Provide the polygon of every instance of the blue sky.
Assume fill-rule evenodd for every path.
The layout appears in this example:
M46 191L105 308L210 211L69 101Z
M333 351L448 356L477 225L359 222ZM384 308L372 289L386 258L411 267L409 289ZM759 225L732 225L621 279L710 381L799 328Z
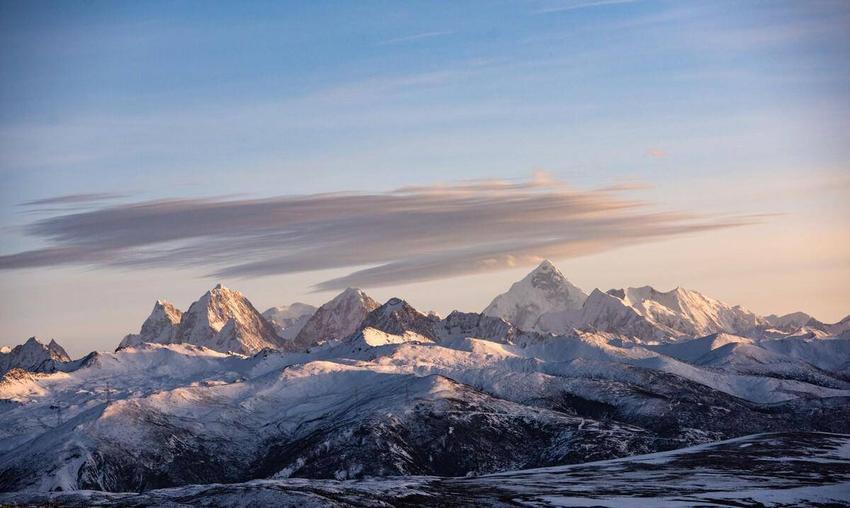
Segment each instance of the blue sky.
M483 179L528 180L536 170L579 190L626 183L643 186L627 195L660 210L678 210L717 218L759 215L758 224L555 261L571 279L586 288L630 285L687 286L764 313L803 309L829 321L850 312L850 244L844 223L848 216L850 141L850 5L846 2L677 2L579 1L409 2L1 2L0 15L0 256L49 246L51 238L27 233L26 226L36 220L102 206L170 198L289 196L329 192L387 192L398 188ZM139 269L107 267L94 263L0 271L0 288L4 293L0 341L13 344L34 333L72 341L82 349L110 344L137 327L156 298L171 295L182 308L214 281L207 271L175 266ZM487 274L374 288L378 297L398 293L423 307L477 309L529 268L524 265ZM264 306L300 299L321 303L331 292L310 293L313 285L351 270L318 275L309 272L227 281ZM35 210L20 203L66 194L115 194L115 200ZM94 324L79 317L108 304L115 312ZM86 293L72 313L58 294ZM436 298L433 287L462 287L450 297ZM31 310L32 300L47 308Z

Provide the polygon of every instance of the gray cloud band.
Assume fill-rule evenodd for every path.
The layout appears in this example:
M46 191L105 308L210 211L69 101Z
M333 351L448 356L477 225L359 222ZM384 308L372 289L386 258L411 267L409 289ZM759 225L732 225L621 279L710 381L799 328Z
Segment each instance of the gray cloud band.
M678 212L654 212L648 203L621 198L616 188L582 192L539 176L529 182L486 181L427 187L411 187L383 193L341 193L254 199L176 199L107 206L84 212L63 214L31 223L24 231L48 244L46 248L0 256L0 270L73 264L133 267L207 267L215 276L258 276L337 268L351 268L351 274L316 284L319 291L355 286L374 287L490 271L535 263L542 257L565 258L683 234L750 223L750 218L717 219Z
M20 203L18 206L27 207L36 207L50 205L63 205L84 204L108 200L117 199L125 196L121 194L109 193L82 193L80 194L71 194L58 196Z

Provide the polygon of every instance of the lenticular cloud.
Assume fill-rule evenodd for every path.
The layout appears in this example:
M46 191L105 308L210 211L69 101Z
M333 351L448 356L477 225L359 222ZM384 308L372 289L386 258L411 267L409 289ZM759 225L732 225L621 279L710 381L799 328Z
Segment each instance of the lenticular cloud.
M461 275L535 263L542 258L565 258L688 233L747 224L750 219L706 217L684 212L659 212L649 203L623 197L629 187L613 187L597 190L575 190L540 174L528 182L484 181L406 188L377 193L335 193L253 199L212 198L206 199L173 199L108 205L81 212L60 214L30 223L24 231L45 243L44 248L0 256L0 270L73 264L103 267L202 267L218 276L258 276L337 268L350 268L349 275L319 283L316 289L327 290L353 286L372 287Z

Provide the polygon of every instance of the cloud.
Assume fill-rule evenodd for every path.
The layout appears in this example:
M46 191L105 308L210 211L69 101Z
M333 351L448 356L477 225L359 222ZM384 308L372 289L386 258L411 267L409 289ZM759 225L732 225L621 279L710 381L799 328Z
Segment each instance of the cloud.
M648 155L653 158L664 158L668 155L666 151L660 148L651 148L647 150L647 155Z
M69 265L134 268L141 267L204 268L219 277L253 277L327 269L350 269L348 276L318 283L316 289L329 290L352 286L374 287L456 276L531 264L544 257L561 258L584 255L632 244L750 223L753 218L710 218L682 212L656 211L647 203L622 197L617 186L591 191L575 190L541 172L528 181L478 180L439 185L403 188L383 193L333 193L253 199L224 198L159 200L107 206L84 212L62 214L32 222L24 228L29 235L46 243L45 248L0 256L0 270Z
M81 193L77 194L71 194L63 195L20 203L18 206L27 207L37 207L51 205L70 205L83 204L115 199L125 197L125 195L112 193Z
M454 32L446 31L433 31L395 38L380 42L379 45L390 45L411 42L447 35L450 35Z
M632 3L638 0L588 0L586 1L575 1L560 5L539 9L536 13L545 13L560 12L604 6L613 5Z

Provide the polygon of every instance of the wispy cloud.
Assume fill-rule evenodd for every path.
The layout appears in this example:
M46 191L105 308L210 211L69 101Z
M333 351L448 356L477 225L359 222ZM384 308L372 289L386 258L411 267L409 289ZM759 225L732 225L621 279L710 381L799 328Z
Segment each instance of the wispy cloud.
M571 257L683 234L750 223L750 218L710 218L682 212L657 212L647 203L622 197L617 188L584 191L573 189L541 172L529 181L472 181L442 185L404 188L382 193L335 193L255 199L172 199L109 206L86 212L65 214L33 222L25 228L30 235L47 243L47 247L0 257L0 270L75 264L120 267L206 267L218 276L258 276L337 268L351 268L350 275L319 283L316 289L327 290L353 285L373 287L496 270L511 266L531 264L543 257Z
M454 32L448 31L432 31L394 38L386 40L380 42L379 45L392 45L413 42L452 34Z
M35 207L60 205L74 205L98 202L126 197L122 194L110 193L80 193L76 194L71 194L63 195L42 199L23 202L18 205L24 207Z
M576 1L548 7L540 9L534 12L541 13L548 13L569 11L597 7L601 7L611 5L633 3L638 0L588 0L586 1Z

